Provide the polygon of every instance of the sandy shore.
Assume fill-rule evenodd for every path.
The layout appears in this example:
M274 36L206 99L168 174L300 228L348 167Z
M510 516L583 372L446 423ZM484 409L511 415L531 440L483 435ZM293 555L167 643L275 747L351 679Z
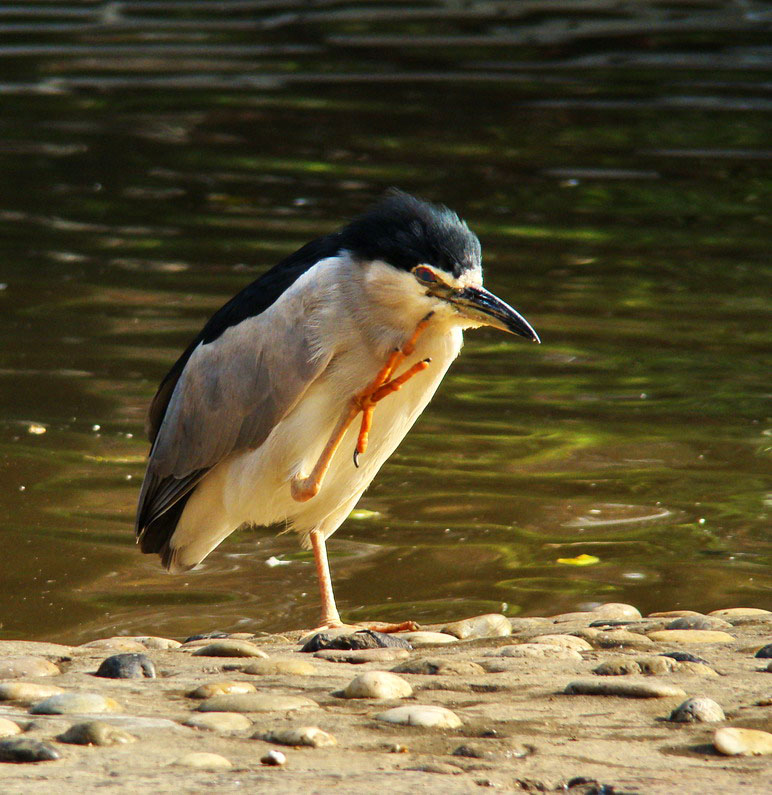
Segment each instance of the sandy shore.
M591 612L544 618L477 617L446 628L441 635L412 636L412 648L300 652L300 632L279 636L234 635L186 642L151 637L101 639L76 647L24 641L0 641L0 758L0 782L3 793L122 791L154 792L246 791L297 792L466 792L493 787L507 791L567 791L575 793L762 793L772 788L772 735L724 732L724 750L759 751L764 755L727 755L716 750L716 730L728 727L772 732L772 660L755 655L772 640L772 613L747 608L719 611L709 616L670 614L641 618L630 605L608 605ZM669 720L673 710L690 697L710 698L719 708L697 704L695 714L712 722ZM114 678L94 675L107 657L129 654L112 663ZM414 722L442 720L441 725L407 725L386 720L394 717ZM391 673L366 677L350 683L371 670ZM311 726L319 731L287 732Z

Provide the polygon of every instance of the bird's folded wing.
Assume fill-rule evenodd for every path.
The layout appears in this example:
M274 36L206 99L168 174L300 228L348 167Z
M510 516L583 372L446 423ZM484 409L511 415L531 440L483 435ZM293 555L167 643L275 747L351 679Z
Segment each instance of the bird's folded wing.
M258 448L278 423L298 403L307 389L325 370L332 356L316 345L313 326L303 324L303 307L293 307L294 311L274 312L272 308L229 328L214 341L197 346L186 362L169 401L154 443L141 493L137 522L138 533L191 490L208 470L234 451Z

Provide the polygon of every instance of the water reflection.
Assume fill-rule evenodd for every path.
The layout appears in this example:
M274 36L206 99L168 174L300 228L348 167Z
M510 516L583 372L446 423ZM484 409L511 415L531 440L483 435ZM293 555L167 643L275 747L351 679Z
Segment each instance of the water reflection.
M214 627L280 630L314 622L318 604L312 565L293 537L243 529L208 559L204 570L172 578L135 550L130 528L145 455L143 416L157 382L209 313L262 270L310 238L334 228L393 183L462 210L483 240L489 285L534 321L545 343L539 349L476 331L434 402L361 502L370 512L341 527L330 545L338 600L349 617L442 620L480 611L549 614L613 598L643 607L709 609L741 603L770 607L768 369L768 102L763 96L766 46L748 11L679 9L684 25L671 24L667 40L641 34L631 8L614 11L614 36L586 9L573 27L546 5L540 18L493 20L478 8L420 9L395 19L370 6L319 9L292 16L261 3L233 17L190 18L169 5L157 8L150 23L138 3L105 21L99 7L55 5L41 18L26 16L23 2L0 44L8 108L0 123L0 247L0 385L0 527L6 552L0 562L6 597L0 612L3 635L75 640L116 632L182 635ZM585 553L600 558L593 566L571 567L556 562ZM416 46L428 35L447 36L452 49ZM129 62L115 42L133 48ZM290 565L266 566L272 556Z

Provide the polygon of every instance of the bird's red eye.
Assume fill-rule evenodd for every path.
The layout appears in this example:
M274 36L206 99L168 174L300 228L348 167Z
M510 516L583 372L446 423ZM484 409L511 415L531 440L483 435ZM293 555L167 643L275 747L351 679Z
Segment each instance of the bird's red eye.
M437 278L433 272L433 271L426 267L418 266L413 271L414 275L421 281L427 283L437 283Z

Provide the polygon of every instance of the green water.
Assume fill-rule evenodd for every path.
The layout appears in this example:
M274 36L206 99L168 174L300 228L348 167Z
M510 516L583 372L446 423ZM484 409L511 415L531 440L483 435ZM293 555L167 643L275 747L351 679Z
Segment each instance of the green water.
M255 529L234 533L196 572L172 577L133 546L133 514L147 447L142 430L145 411L160 378L213 310L256 275L314 236L330 232L392 185L450 205L464 216L483 241L487 286L522 312L542 336L541 347L485 330L472 333L438 395L359 504L367 512L346 522L329 542L337 596L343 617L439 621L490 610L544 616L605 601L629 601L644 610L772 605L770 521L770 110L764 91L772 72L766 27L735 18L729 4L640 4L667 20L717 13L728 23L700 30L643 35L634 18L551 12L506 20L466 17L457 7L416 3L401 17L378 19L377 5L321 5L314 15L281 24L280 3L273 9L206 15L192 4L157 9L158 30L129 3L123 19L86 28L60 18L1 20L0 61L0 513L3 636L75 640L113 633L182 635L215 628L271 631L313 625L319 611L313 564L293 538ZM583 554L600 559L583 567L556 562ZM270 568L272 555L290 563Z

